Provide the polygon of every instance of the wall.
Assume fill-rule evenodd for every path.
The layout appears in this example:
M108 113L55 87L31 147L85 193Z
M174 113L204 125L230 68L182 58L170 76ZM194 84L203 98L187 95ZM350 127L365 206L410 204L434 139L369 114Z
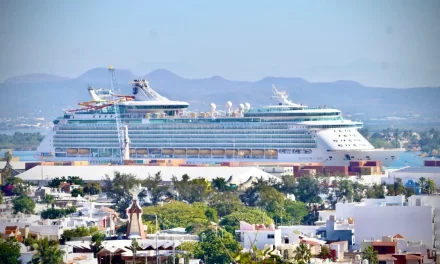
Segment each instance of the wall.
M417 207L413 206L356 206L354 212L355 230L355 249L359 248L362 240L380 239L384 236L388 235L393 236L400 233L407 241L417 241L422 240L424 244L431 248L433 247L432 211L432 207L428 206L421 206Z
M411 199L418 198L424 198L422 199L425 204L431 205L434 209L434 218L435 224L436 238L437 244L440 243L440 195L414 195L409 198L409 202ZM410 201L409 204L411 203Z
M254 245L259 249L264 249L265 244L266 245L273 245L277 246L281 244L281 230L277 229L278 230L267 230L245 231L240 231L241 235L241 239L243 247L248 249L252 248L252 245ZM268 238L268 235L274 235L273 239Z
M355 206L359 203L337 203L336 206L336 220L339 219L353 217L354 215L354 210Z

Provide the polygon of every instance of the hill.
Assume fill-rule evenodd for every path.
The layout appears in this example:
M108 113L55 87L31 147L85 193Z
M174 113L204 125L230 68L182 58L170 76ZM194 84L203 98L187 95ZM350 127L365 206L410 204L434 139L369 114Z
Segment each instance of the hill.
M272 84L288 92L292 101L312 106L321 106L336 107L346 113L363 113L368 116L390 115L398 113L412 113L424 116L434 116L440 114L440 110L437 101L440 96L440 87L426 87L402 89L368 87L353 81L343 81L314 83L300 78L272 77L267 77L255 82L227 80L219 76L201 79L186 79L164 69L154 71L141 77L148 80L152 88L170 99L188 101L192 109L198 111L206 111L213 101L221 110L227 101L232 101L234 105L247 102L254 106L266 105L274 102L270 101ZM77 108L78 102L90 100L87 90L88 85L100 88L108 88L109 79L108 70L104 68L94 68L76 78L70 79L59 79L46 77L42 78L18 77L0 84L0 91L4 99L0 105L0 116L11 117L27 115L32 112L41 111L41 116L52 117L61 115L64 108ZM139 77L126 70L116 70L118 86L123 93L131 94L130 81Z

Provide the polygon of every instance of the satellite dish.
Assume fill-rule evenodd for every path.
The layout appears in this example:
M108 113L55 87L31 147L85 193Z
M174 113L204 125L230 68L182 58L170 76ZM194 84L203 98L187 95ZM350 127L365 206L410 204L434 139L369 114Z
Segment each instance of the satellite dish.
M249 103L245 103L245 109L248 110L250 109L251 105Z
M241 104L239 105L241 110L244 110L245 108L244 104Z
M212 103L209 105L211 106L211 110L212 112L216 110L216 104Z
M233 102L229 101L226 103L226 108L228 108L228 109L232 107L232 103Z

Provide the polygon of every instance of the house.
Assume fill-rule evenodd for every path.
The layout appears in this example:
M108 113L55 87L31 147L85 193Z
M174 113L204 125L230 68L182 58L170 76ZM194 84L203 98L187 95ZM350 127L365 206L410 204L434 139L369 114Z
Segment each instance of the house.
M250 249L255 245L259 249L264 249L265 245L273 245L276 247L282 244L282 238L280 229L276 229L274 225L272 224L266 227L264 224L257 224L253 225L240 220L240 229L235 231L236 235L237 233L238 240L243 247L243 248Z
M379 239L385 236L399 234L404 237L408 241L420 241L430 249L435 248L435 225L434 210L433 206L422 201L417 202L415 197L413 203L410 198L408 204L405 203L405 196L401 195L397 196L387 196L383 199L364 199L359 203L336 203L336 219L352 219L353 225L355 232L353 248L358 250L362 241Z
M6 226L4 233L4 237L7 238L9 238L14 237L18 242L22 242L23 241L23 237L18 226Z

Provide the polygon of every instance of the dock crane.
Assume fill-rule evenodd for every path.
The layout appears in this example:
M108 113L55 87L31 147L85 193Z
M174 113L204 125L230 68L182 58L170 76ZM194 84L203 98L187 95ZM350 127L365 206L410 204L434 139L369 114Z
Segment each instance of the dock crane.
M120 113L119 103L122 99L114 93L117 91L117 85L115 73L115 69L111 66L109 66L110 84L110 92L112 93L113 103L115 114L116 128L117 130L119 147L120 151L119 164L123 165L124 160L129 160L129 145L130 141L128 135L128 126L122 126L121 118Z

